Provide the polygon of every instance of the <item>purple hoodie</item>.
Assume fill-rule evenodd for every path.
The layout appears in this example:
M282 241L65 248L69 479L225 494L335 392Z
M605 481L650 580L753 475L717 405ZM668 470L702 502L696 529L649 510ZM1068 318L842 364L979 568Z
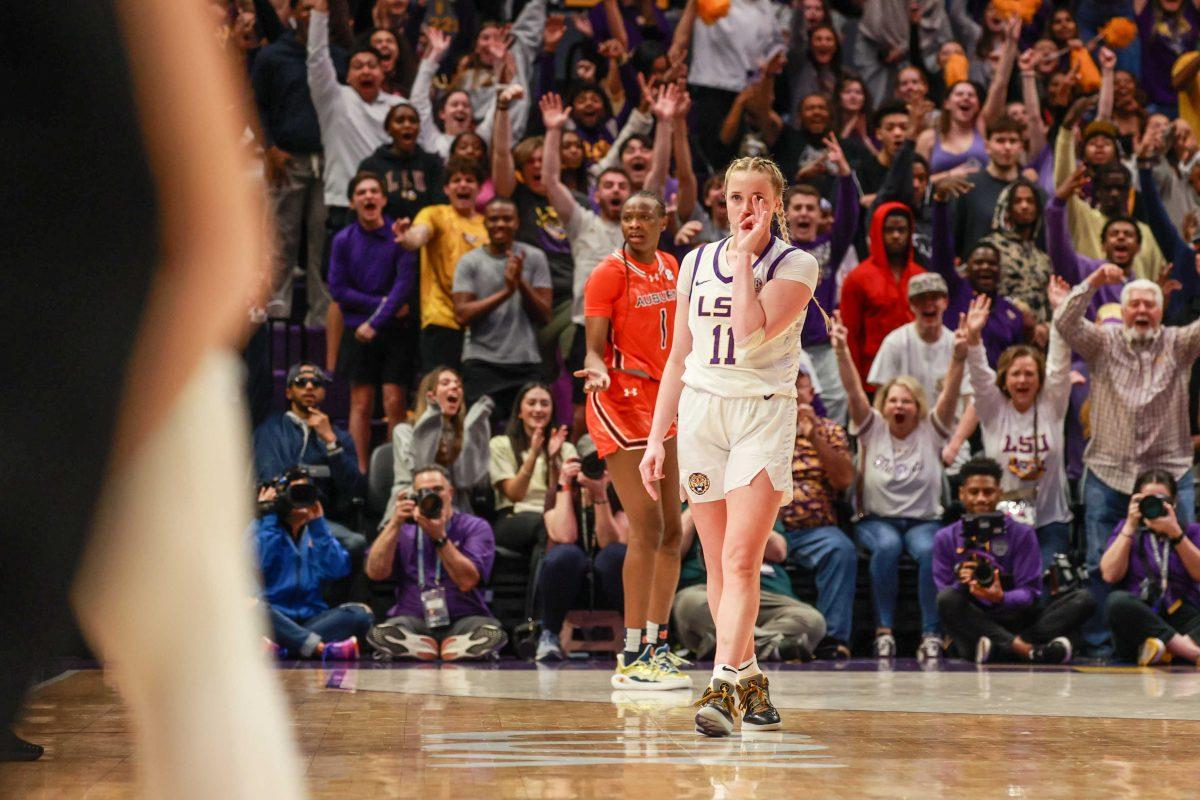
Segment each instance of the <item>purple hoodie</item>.
M1066 204L1055 195L1045 208L1045 225L1047 250L1054 271L1073 286L1083 282L1103 264L1107 263L1107 259L1087 257L1076 252L1069 232ZM1111 303L1120 304L1121 285L1103 285L1095 294L1086 315L1088 319L1094 319L1097 311L1101 306Z
M836 272L855 236L860 213L858 190L853 175L838 177L834 202L834 222L829 233L819 235L809 242L796 241L791 242L815 257L819 266L819 276L814 298L829 316L837 309L838 291ZM801 343L805 348L828 343L830 334L820 313L808 313L802 331Z
M1029 608L1038 601L1042 586L1042 563L1036 531L1031 527L1005 517L1004 533L994 538L991 543L990 552L972 551L988 561L997 569L1004 595L998 607L1009 612ZM959 520L936 533L933 545L933 577L938 593L950 587L967 593L967 587L959 581L954 569L955 564L964 560L966 554L957 551L964 546L963 534L963 521ZM973 597L973 601L986 608L995 607L986 601Z
M331 245L329 280L330 294L342 309L347 327L353 329L367 321L377 330L395 324L394 314L409 300L416 281L417 255L405 250L394 241L391 218L384 216L384 224L376 230L366 231L356 220L335 235Z

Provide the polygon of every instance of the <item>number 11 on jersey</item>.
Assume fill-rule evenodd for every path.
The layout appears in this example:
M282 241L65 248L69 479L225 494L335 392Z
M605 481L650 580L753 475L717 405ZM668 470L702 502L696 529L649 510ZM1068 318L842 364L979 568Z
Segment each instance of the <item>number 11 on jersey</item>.
M710 366L720 364L731 365L735 364L734 352L735 344L732 328L721 325L715 325L712 332L713 342L712 356L709 362ZM726 341L724 359L722 360L720 354L723 337Z

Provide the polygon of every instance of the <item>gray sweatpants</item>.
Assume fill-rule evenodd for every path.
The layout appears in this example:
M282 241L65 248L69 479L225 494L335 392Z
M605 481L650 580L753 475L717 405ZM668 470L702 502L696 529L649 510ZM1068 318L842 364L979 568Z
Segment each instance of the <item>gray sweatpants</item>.
M817 609L790 596L765 591L761 593L760 607L754 630L757 656L762 657L769 653L780 638L806 636L811 650L824 637L826 629L825 619ZM672 619L677 640L703 660L711 657L715 649L716 630L708 605L705 585L697 584L680 590L675 597L672 609Z

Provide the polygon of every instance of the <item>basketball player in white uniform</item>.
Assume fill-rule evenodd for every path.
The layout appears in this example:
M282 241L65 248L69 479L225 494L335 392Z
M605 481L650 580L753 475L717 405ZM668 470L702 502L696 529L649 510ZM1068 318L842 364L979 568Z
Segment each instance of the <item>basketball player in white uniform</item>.
M744 729L771 730L781 725L755 658L753 631L759 608L760 574L766 541L780 508L791 496L791 458L795 437L795 384L799 355L799 336L818 276L816 258L771 234L771 220L781 218L784 178L773 161L757 157L737 159L726 170L725 186L732 236L689 252L680 266L673 346L663 375L641 472L648 491L656 497L664 459L662 442L677 414L679 472L703 548L708 576L708 598L718 634L713 679L698 703L697 732L711 736L729 735L739 715Z

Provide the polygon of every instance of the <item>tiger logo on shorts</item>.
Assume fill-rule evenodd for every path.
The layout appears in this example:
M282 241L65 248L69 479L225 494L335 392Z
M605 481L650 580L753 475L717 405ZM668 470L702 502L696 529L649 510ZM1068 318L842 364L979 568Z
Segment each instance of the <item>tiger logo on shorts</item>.
M710 486L709 478L704 473L694 472L689 475L688 482L689 487L694 494L699 495L706 493Z

